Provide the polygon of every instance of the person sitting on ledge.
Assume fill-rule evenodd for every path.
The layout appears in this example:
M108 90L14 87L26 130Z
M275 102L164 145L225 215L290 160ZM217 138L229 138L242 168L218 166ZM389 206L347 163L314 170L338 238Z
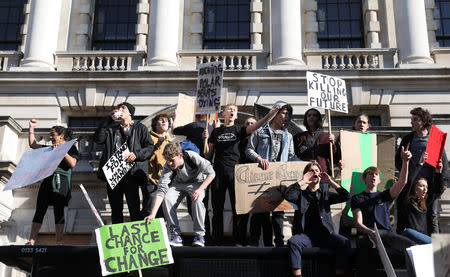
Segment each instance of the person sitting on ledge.
M182 151L180 144L177 142L170 142L165 146L163 155L166 160L157 187L157 191L151 212L145 219L148 224L156 215L156 213L161 204L163 204L163 211L170 231L172 236L170 242L171 246L182 246L183 242L180 229L176 210L181 201L187 195L191 197L192 203L192 208L193 228L196 235L193 242L193 246L203 247L205 243L205 225L204 227L206 209L202 201L205 196L205 190L215 176L215 172L210 162L193 151Z
M376 189L380 181L380 172L378 168L373 166L367 168L363 173L363 179L366 185L365 190L361 193L353 196L351 200L351 208L358 231L363 234L357 241L357 247L361 251L358 251L357 260L359 274L365 274L369 276L375 272L374 263L370 260L368 248L372 248L373 244L376 244L376 233L373 226L376 224L382 241L385 247L392 248L401 252L411 246L416 245L413 241L406 237L392 232L389 214L389 209L393 201L400 193L407 182L409 162L412 156L408 145L405 150L403 145L401 149L402 167L399 178L392 186L392 187L381 192Z
M294 214L293 231L294 235L288 240L290 263L292 270L294 276L302 276L301 264L302 260L301 256L303 249L315 246L337 249L336 262L336 275L344 275L348 270L348 253L347 249L351 247L348 239L341 235L335 233L332 222L330 209L330 205L347 201L350 197L349 193L332 179L327 173L323 172L318 162L312 161L304 168L302 180L289 186L282 194L287 201L295 203L298 207ZM337 193L329 191L329 185L336 189ZM305 190L300 189L304 185L308 185Z

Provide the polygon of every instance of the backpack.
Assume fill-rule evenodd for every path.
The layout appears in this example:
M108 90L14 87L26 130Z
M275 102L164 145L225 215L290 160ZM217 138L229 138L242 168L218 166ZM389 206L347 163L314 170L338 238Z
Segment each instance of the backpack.
M200 151L198 147L192 142L190 140L184 139L180 144L182 150L189 150L195 152L200 155Z

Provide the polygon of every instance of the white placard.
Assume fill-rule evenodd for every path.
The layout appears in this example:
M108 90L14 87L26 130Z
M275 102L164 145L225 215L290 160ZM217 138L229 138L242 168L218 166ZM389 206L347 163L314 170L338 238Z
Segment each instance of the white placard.
M199 65L197 86L196 107L195 114L203 114L216 113L220 111L221 97L221 91L223 83L223 61L216 61L214 62L206 63Z
M113 190L120 181L134 165L134 162L130 163L126 162L125 155L130 153L126 141L110 158L102 168L103 171L108 183Z
M321 108L338 112L348 113L348 105L347 96L346 85L344 80L336 77L331 76L308 71L307 74L308 107Z
M54 149L51 147L45 147L33 150L26 151L22 156L20 161L3 191L23 187L39 181L53 174L61 161L76 141L76 139L74 139L61 145Z
M415 271L415 276L420 277L435 276L433 252L433 244L425 244L423 245L418 245L407 248L406 250L411 261L413 267Z

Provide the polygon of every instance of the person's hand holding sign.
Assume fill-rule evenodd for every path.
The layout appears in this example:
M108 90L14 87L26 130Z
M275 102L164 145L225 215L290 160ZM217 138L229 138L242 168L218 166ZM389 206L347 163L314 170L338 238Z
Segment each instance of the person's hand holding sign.
M132 151L131 153L125 154L124 157L126 160L126 162L131 163L131 162L135 161L136 157L136 156Z

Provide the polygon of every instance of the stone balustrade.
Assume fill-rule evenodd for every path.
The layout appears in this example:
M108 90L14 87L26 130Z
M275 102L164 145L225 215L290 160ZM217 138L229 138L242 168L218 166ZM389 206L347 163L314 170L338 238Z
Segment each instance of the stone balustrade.
M396 49L368 49L370 48L362 49L354 49L305 49L304 54L306 57L307 66L311 69L334 69L338 70L347 69L355 70L362 69L393 68L395 64L394 61L394 57L396 54Z
M10 69L11 67L15 67L19 66L19 63L23 56L23 53L19 51L0 51L0 71L6 71Z
M66 52L56 52L56 65L58 71L124 71L137 70L143 63L145 55L145 52L141 51L70 51Z
M252 70L260 68L267 63L267 52L258 50L200 50L196 51L183 51L179 52L180 65L182 69L197 69L199 64L220 60L224 60L226 66L226 70Z

